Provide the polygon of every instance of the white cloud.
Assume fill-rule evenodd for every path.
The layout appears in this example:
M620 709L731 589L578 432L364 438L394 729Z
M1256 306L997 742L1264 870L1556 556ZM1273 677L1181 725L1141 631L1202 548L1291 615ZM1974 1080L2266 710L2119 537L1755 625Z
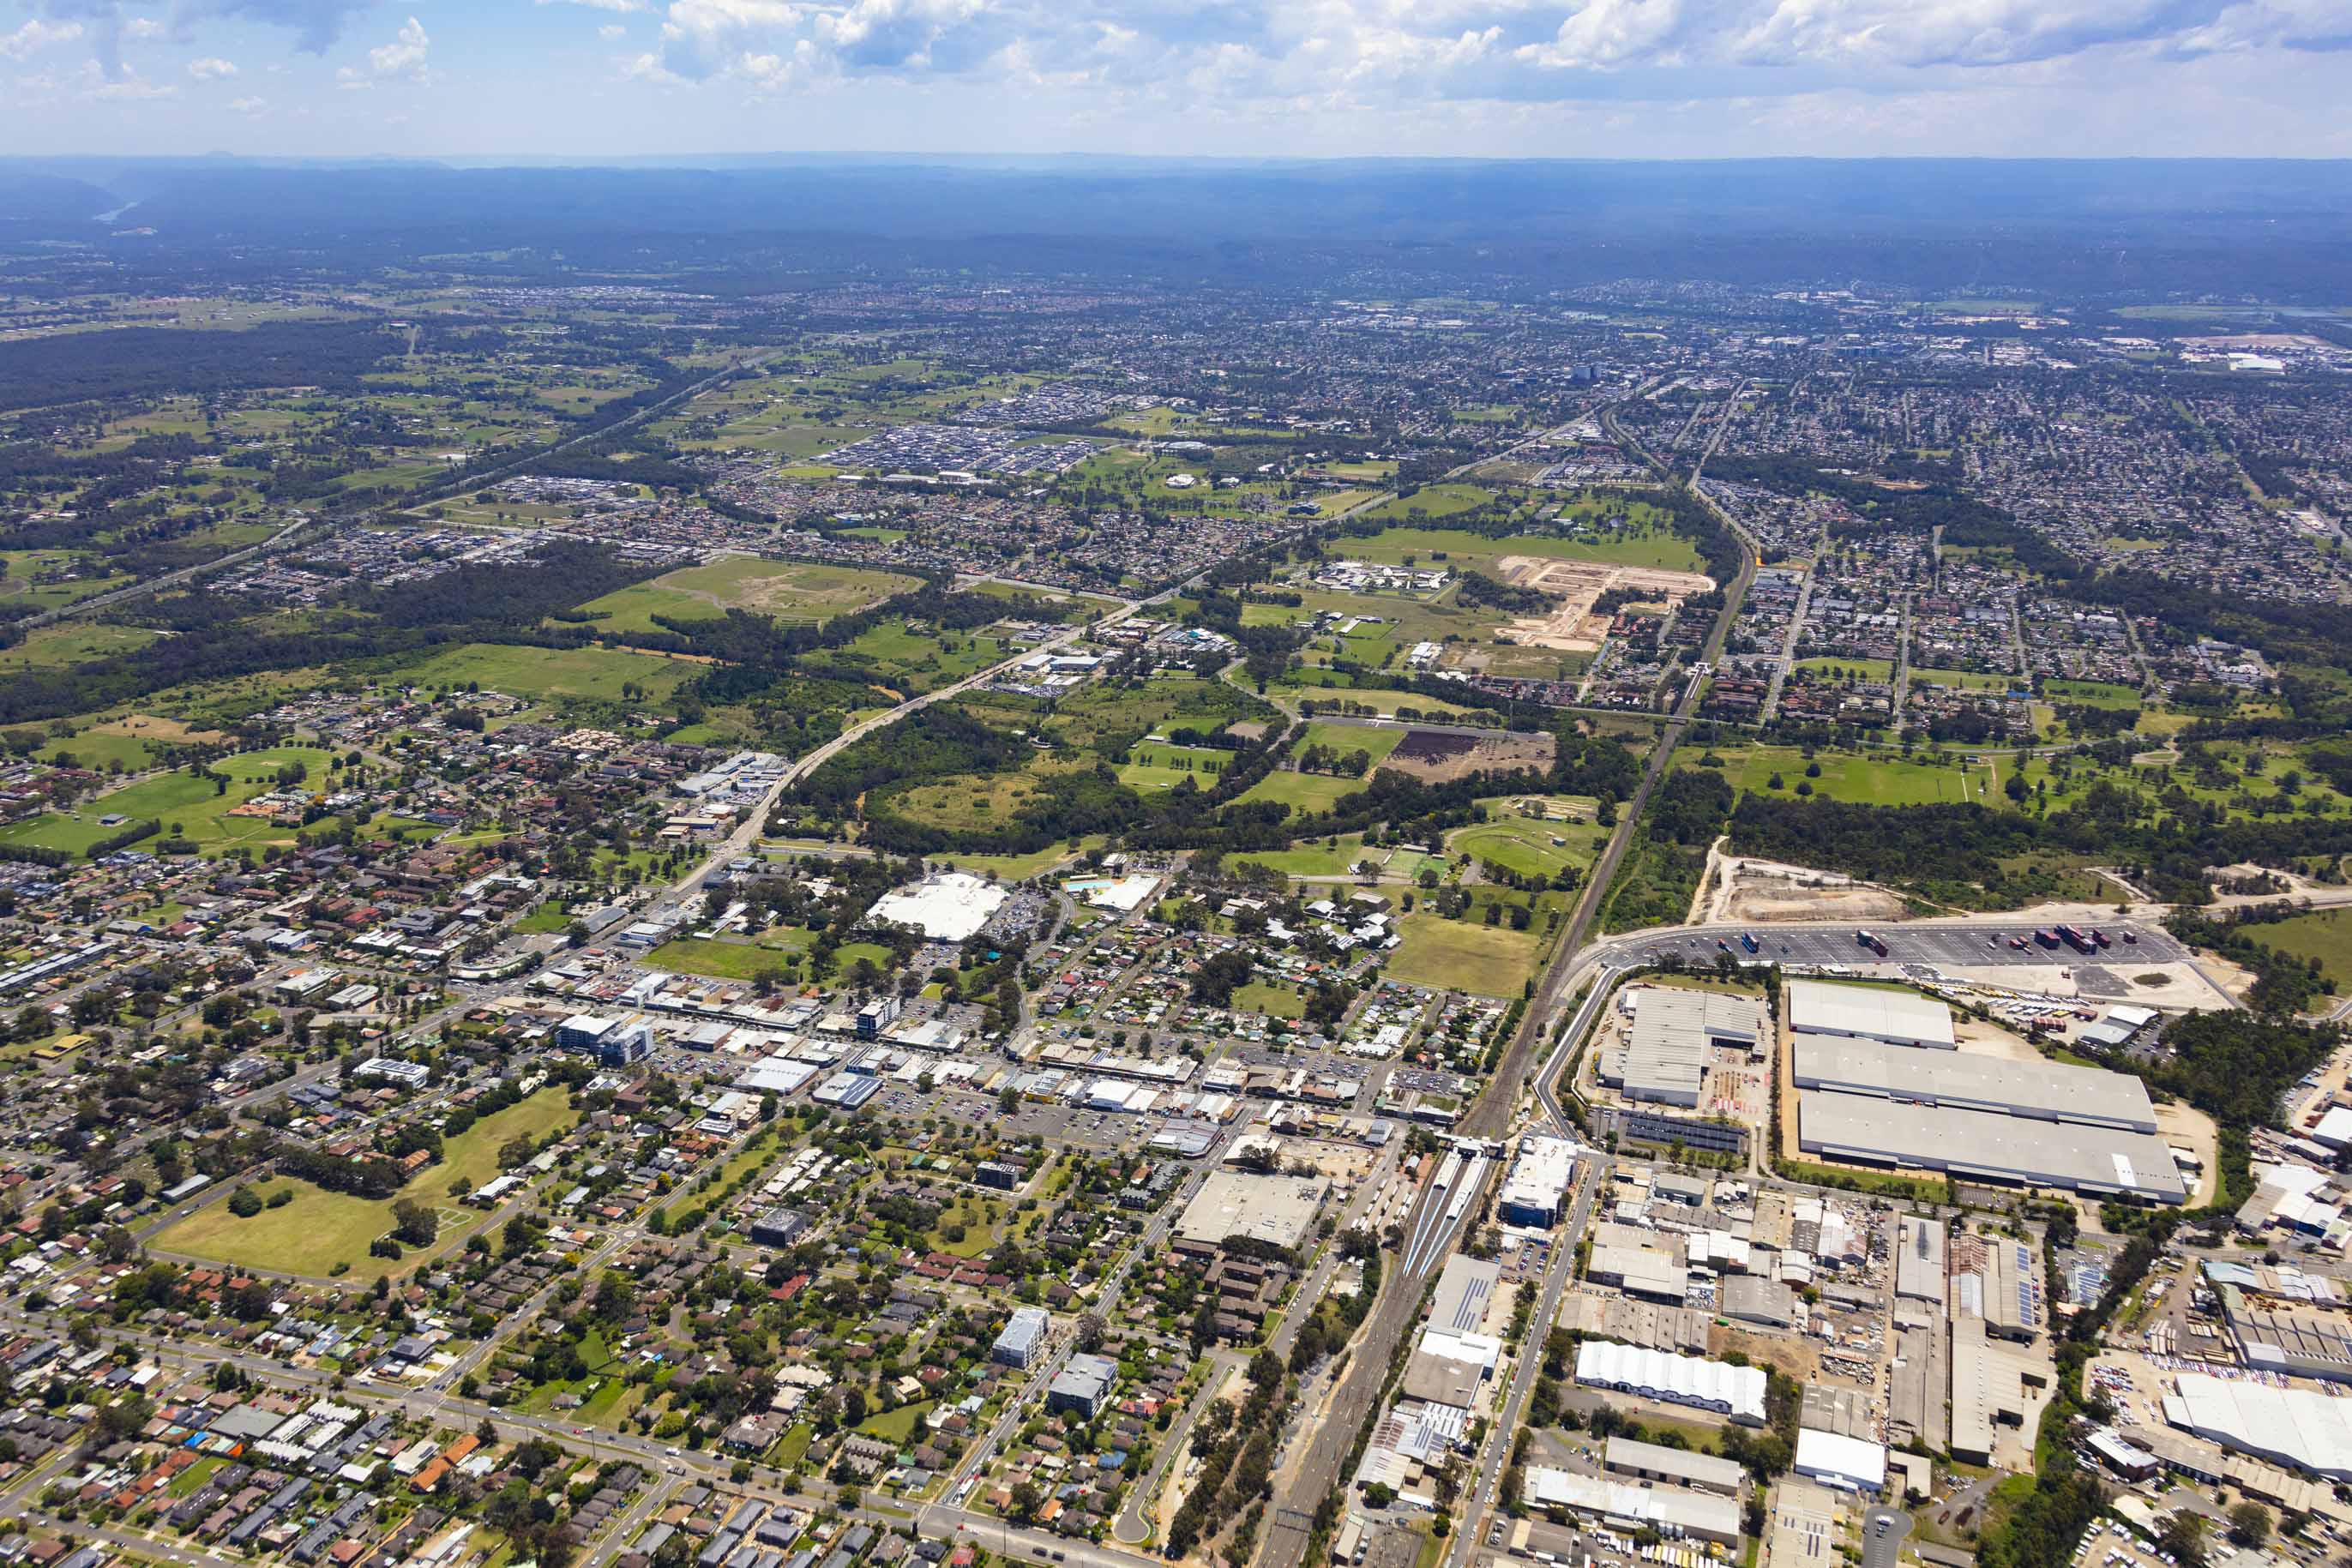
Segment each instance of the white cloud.
M412 15L399 30L394 42L372 48L369 52L370 66L374 75L381 78L404 74L422 76L425 72L430 39L421 23Z
M257 115L267 108L266 99L257 96L246 96L231 100L226 107L233 112L247 116Z
M239 75L238 68L231 61L215 56L190 60L186 67L188 74L198 81L221 80Z
M48 22L37 17L27 21L12 33L0 35L0 58L21 61L38 49L76 40L83 35L83 27L79 22Z
M122 24L122 36L128 38L146 40L166 37L169 30L163 22L150 17L135 16L128 19Z
M533 0L537 5L574 5L595 10L621 13L640 13L651 9L647 0Z
M627 32L625 26L617 23L600 26L598 29L598 38L607 42L616 41L625 37Z

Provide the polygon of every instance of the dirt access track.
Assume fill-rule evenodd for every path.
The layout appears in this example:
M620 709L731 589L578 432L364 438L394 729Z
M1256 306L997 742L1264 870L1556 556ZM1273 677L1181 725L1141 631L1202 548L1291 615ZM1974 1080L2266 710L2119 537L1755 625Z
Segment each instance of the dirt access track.
M1502 632L1512 643L1562 651L1590 652L1599 648L1607 630L1608 619L1592 613L1592 606L1603 593L1622 588L1659 601L1675 601L1713 591L1717 583L1706 574L1594 562L1514 555L1502 557L1496 564L1507 583L1532 589L1561 601L1547 614L1513 620Z

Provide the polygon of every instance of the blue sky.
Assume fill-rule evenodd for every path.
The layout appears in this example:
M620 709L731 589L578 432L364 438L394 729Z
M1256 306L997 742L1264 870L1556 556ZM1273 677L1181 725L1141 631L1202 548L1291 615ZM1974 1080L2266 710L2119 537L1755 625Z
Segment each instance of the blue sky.
M0 152L569 156L818 151L1633 157L1895 154L2352 156L2352 0L0 0Z

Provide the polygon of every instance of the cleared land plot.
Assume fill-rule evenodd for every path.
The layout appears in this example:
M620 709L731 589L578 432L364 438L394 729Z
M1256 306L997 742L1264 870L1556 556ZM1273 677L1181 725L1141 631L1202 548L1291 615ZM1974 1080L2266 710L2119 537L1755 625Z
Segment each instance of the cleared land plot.
M374 1200L328 1191L289 1177L254 1184L264 1199L281 1189L293 1192L292 1201L245 1219L233 1214L225 1200L214 1203L158 1236L156 1249L248 1267L317 1277L330 1276L339 1262L354 1270L372 1263L395 1273L457 1245L472 1225L458 1217L480 1213L456 1208L448 1188L459 1177L477 1186L499 1174L498 1150L519 1135L541 1138L575 1119L567 1091L551 1087L487 1118L444 1144L444 1157L412 1178L391 1199ZM390 1228L394 1204L404 1199L443 1209L442 1232L431 1248L410 1249L404 1261L394 1266L369 1258L368 1245Z
M1536 557L1679 572L1698 570L1704 565L1690 541L1660 527L1645 532L1628 529L1609 537L1582 539L1541 533L1515 534L1497 538L1462 529L1420 527L1392 527L1367 538L1349 538L1334 545L1333 554L1374 562L1400 564L1405 555L1414 555L1421 565L1442 564L1500 578L1499 561L1507 557ZM1397 504L1392 502L1366 515L1385 517ZM1450 491L1474 491L1474 486L1438 486Z
M766 945L684 937L671 940L649 953L646 960L648 967L709 977L748 981L765 970L780 967L787 959L785 950Z
M1532 976L1541 948L1535 934L1419 913L1404 916L1397 927L1403 940L1388 959L1386 974L1391 979L1499 998L1519 996L1526 980Z
M749 558L732 558L679 570L604 596L581 607L585 613L602 616L598 626L617 631L656 631L655 614L688 621L717 618L730 607L751 611L790 623L819 623L867 607L919 585L916 579L887 571Z

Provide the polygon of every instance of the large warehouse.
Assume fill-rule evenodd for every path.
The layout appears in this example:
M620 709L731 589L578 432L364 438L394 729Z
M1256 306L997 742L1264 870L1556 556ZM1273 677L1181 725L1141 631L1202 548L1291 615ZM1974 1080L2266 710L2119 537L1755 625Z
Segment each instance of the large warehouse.
M1618 1003L1633 1014L1628 1044L1603 1065L1602 1079L1630 1099L1691 1107L1699 1103L1704 1071L1712 1048L1721 1045L1754 1051L1762 1033L1760 1008L1753 999L1740 996L1661 987L1640 987L1624 991Z
M1863 1040L1911 1048L1954 1051L1958 1045L1949 1009L1943 1003L1906 990L1793 978L1787 985L1790 1024L1794 1036L1821 1035Z
M1576 1145L1566 1139L1531 1134L1521 1140L1517 1156L1506 1175L1498 1199L1497 1216L1508 1225L1549 1228L1564 1218L1567 1198L1574 1178Z
M1827 1091L1804 1091L1799 1100L1799 1142L1801 1152L1834 1160L1940 1171L1959 1177L2064 1188L2094 1195L2126 1196L2178 1204L2188 1198L2168 1145L2159 1137L2134 1132Z
M2202 1374L2185 1374L2177 1378L2177 1392L2161 1400L2167 1422L2231 1449L2335 1480L2352 1480L2352 1401L2316 1392L2279 1388L2252 1381L2227 1380Z
M1745 1424L1760 1425L1765 1421L1766 1373L1761 1369L1590 1339L1579 1344L1576 1378L1580 1384L1712 1411Z
M1181 1239L1215 1245L1241 1236L1286 1249L1297 1249L1307 1238L1314 1223L1328 1185L1322 1178L1257 1174L1228 1169L1211 1174L1177 1223L1176 1233Z
M1983 1111L2016 1117L2074 1123L2152 1134L2158 1130L2153 1106L2140 1080L2127 1074L2041 1061L2012 1061L1954 1051L1924 1051L1863 1039L1801 1033L1793 1041L1793 1079L1798 1088L1904 1101L1927 1106Z

